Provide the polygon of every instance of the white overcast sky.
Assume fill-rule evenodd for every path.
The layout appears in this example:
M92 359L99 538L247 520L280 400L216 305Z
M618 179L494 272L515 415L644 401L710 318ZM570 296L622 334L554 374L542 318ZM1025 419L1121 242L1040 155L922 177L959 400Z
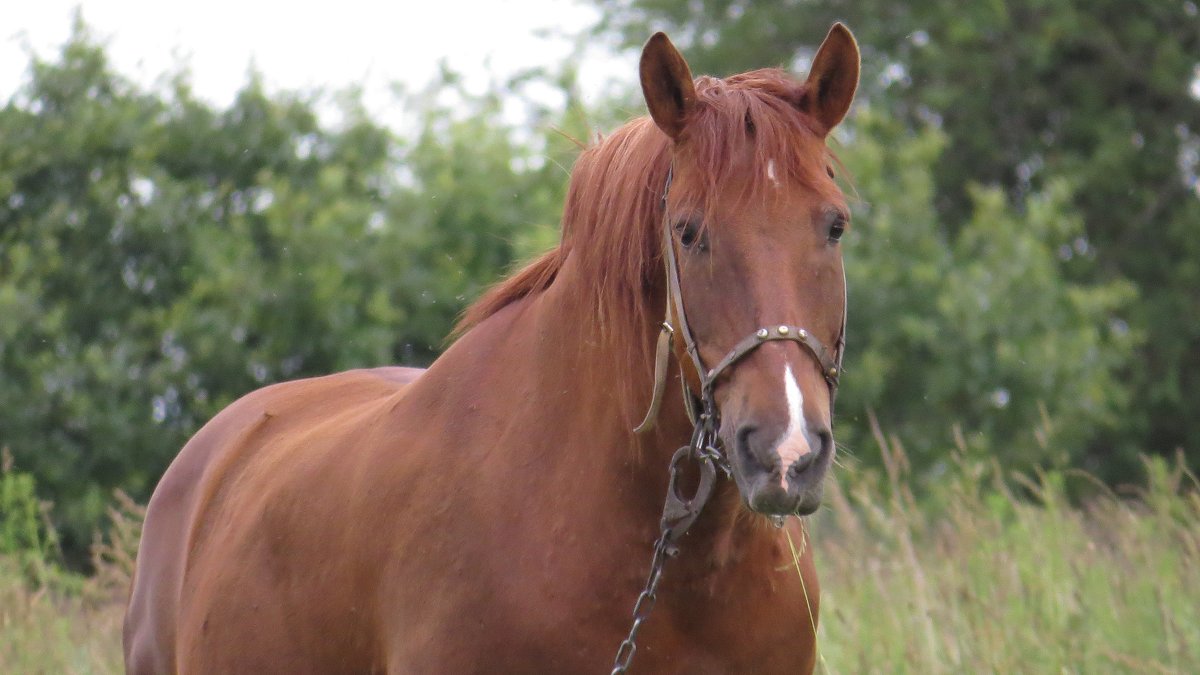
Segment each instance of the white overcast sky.
M353 84L364 84L368 109L379 119L394 120L388 84L399 81L412 90L428 83L441 59L466 76L471 89L482 89L490 77L502 77L528 67L559 65L571 51L571 40L553 35L573 34L594 24L599 15L592 5L573 0L477 0L458 2L433 0L276 2L255 0L0 0L0 102L6 101L25 79L30 50L49 59L68 37L75 7L81 7L85 21L107 46L110 58L120 73L148 85L181 62L187 64L197 95L223 106L245 81L250 63L261 72L270 90L338 89ZM613 56L602 46L586 51L580 76L586 93L597 94L611 78L634 82L636 63L633 55Z

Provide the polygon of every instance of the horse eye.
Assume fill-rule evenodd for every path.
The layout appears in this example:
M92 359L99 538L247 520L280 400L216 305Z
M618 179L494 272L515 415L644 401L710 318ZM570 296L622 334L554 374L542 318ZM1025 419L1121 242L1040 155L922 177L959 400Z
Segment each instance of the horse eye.
M689 220L680 222L675 225L675 229L679 232L680 243L686 249L696 248L702 251L707 249L707 245L700 233L700 222Z
M828 239L832 242L836 242L840 240L845 230L847 219L845 215L841 213L837 213L834 217L829 230Z

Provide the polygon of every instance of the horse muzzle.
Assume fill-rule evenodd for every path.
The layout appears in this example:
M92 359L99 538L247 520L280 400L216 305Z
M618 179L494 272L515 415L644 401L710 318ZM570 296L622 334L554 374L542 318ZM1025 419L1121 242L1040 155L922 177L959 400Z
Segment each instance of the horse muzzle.
M735 480L746 503L755 512L774 516L811 514L819 507L823 494L823 481L833 457L834 447L832 435L828 429L806 430L797 437L781 438L781 434L752 424L744 424L737 427L732 440L730 458L734 471Z

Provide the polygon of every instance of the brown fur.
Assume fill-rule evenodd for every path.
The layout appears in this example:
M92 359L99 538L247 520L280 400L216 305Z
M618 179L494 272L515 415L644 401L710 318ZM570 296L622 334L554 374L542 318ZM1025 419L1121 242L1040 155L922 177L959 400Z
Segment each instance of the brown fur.
M236 401L198 432L167 470L149 505L125 627L126 662L130 673L446 673L605 672L629 626L631 608L645 577L664 497L666 460L691 432L681 405L664 405L656 432L637 438L629 431L651 388L650 352L664 308L659 203L672 153L671 141L648 119L638 119L582 154L571 177L561 245L485 295L463 318L459 339L427 371L375 368L271 386ZM840 254L821 237L819 213L842 200L826 173L829 160L818 125L803 110L804 87L777 70L697 81L697 101L676 144L672 213L698 209L713 217L712 236L726 256L683 261L681 274L698 314L698 336L714 354L767 313L781 322L808 324L827 341L840 323ZM639 636L635 673L798 673L814 669L818 588L810 551L794 561L784 534L745 510L737 488L725 480L667 568L656 609ZM771 345L747 359L720 398L731 422L756 417L763 425L780 424L779 391L764 384L788 363L805 393L805 415L827 425L830 405L819 375L795 345ZM806 540L801 521L790 520L787 531L797 544ZM671 370L669 401L681 397L678 368ZM766 181L766 162L773 162L778 181ZM764 277L756 262L778 271Z

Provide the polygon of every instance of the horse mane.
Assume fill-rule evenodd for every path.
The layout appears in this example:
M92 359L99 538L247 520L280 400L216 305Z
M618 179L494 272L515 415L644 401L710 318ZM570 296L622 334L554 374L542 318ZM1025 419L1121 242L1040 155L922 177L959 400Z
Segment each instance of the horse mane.
M503 308L523 298L538 294L554 283L567 261L572 261L572 283L577 285L581 301L598 324L593 332L617 350L616 356L635 366L651 359L646 327L657 325L660 316L643 322L654 289L662 283L661 199L672 159L671 143L648 116L634 119L582 151L573 168L563 213L561 244L491 288L466 310L453 335L459 337ZM725 78L701 77L696 80L697 102L688 119L680 146L686 150L694 194L682 194L683 199L705 210L717 197L732 198L721 190L735 171L746 171L734 161L749 143L753 144L753 161L744 198L766 197L773 179L794 180L837 203L843 198L828 175L830 163L837 161L827 149L813 154L811 141L823 142L817 126L798 106L807 88L780 69L762 69Z
M599 293L595 307L607 316L619 308L636 309L612 296L617 295L634 301L627 291L642 288L643 266L659 258L661 241L653 222L657 222L658 198L665 183L670 143L647 116L630 122L583 150L574 165L564 206L560 243L511 276L494 285L467 309L453 333L461 335L513 302L545 290L555 279L568 257L577 260L585 287L599 291L602 285L615 293Z

